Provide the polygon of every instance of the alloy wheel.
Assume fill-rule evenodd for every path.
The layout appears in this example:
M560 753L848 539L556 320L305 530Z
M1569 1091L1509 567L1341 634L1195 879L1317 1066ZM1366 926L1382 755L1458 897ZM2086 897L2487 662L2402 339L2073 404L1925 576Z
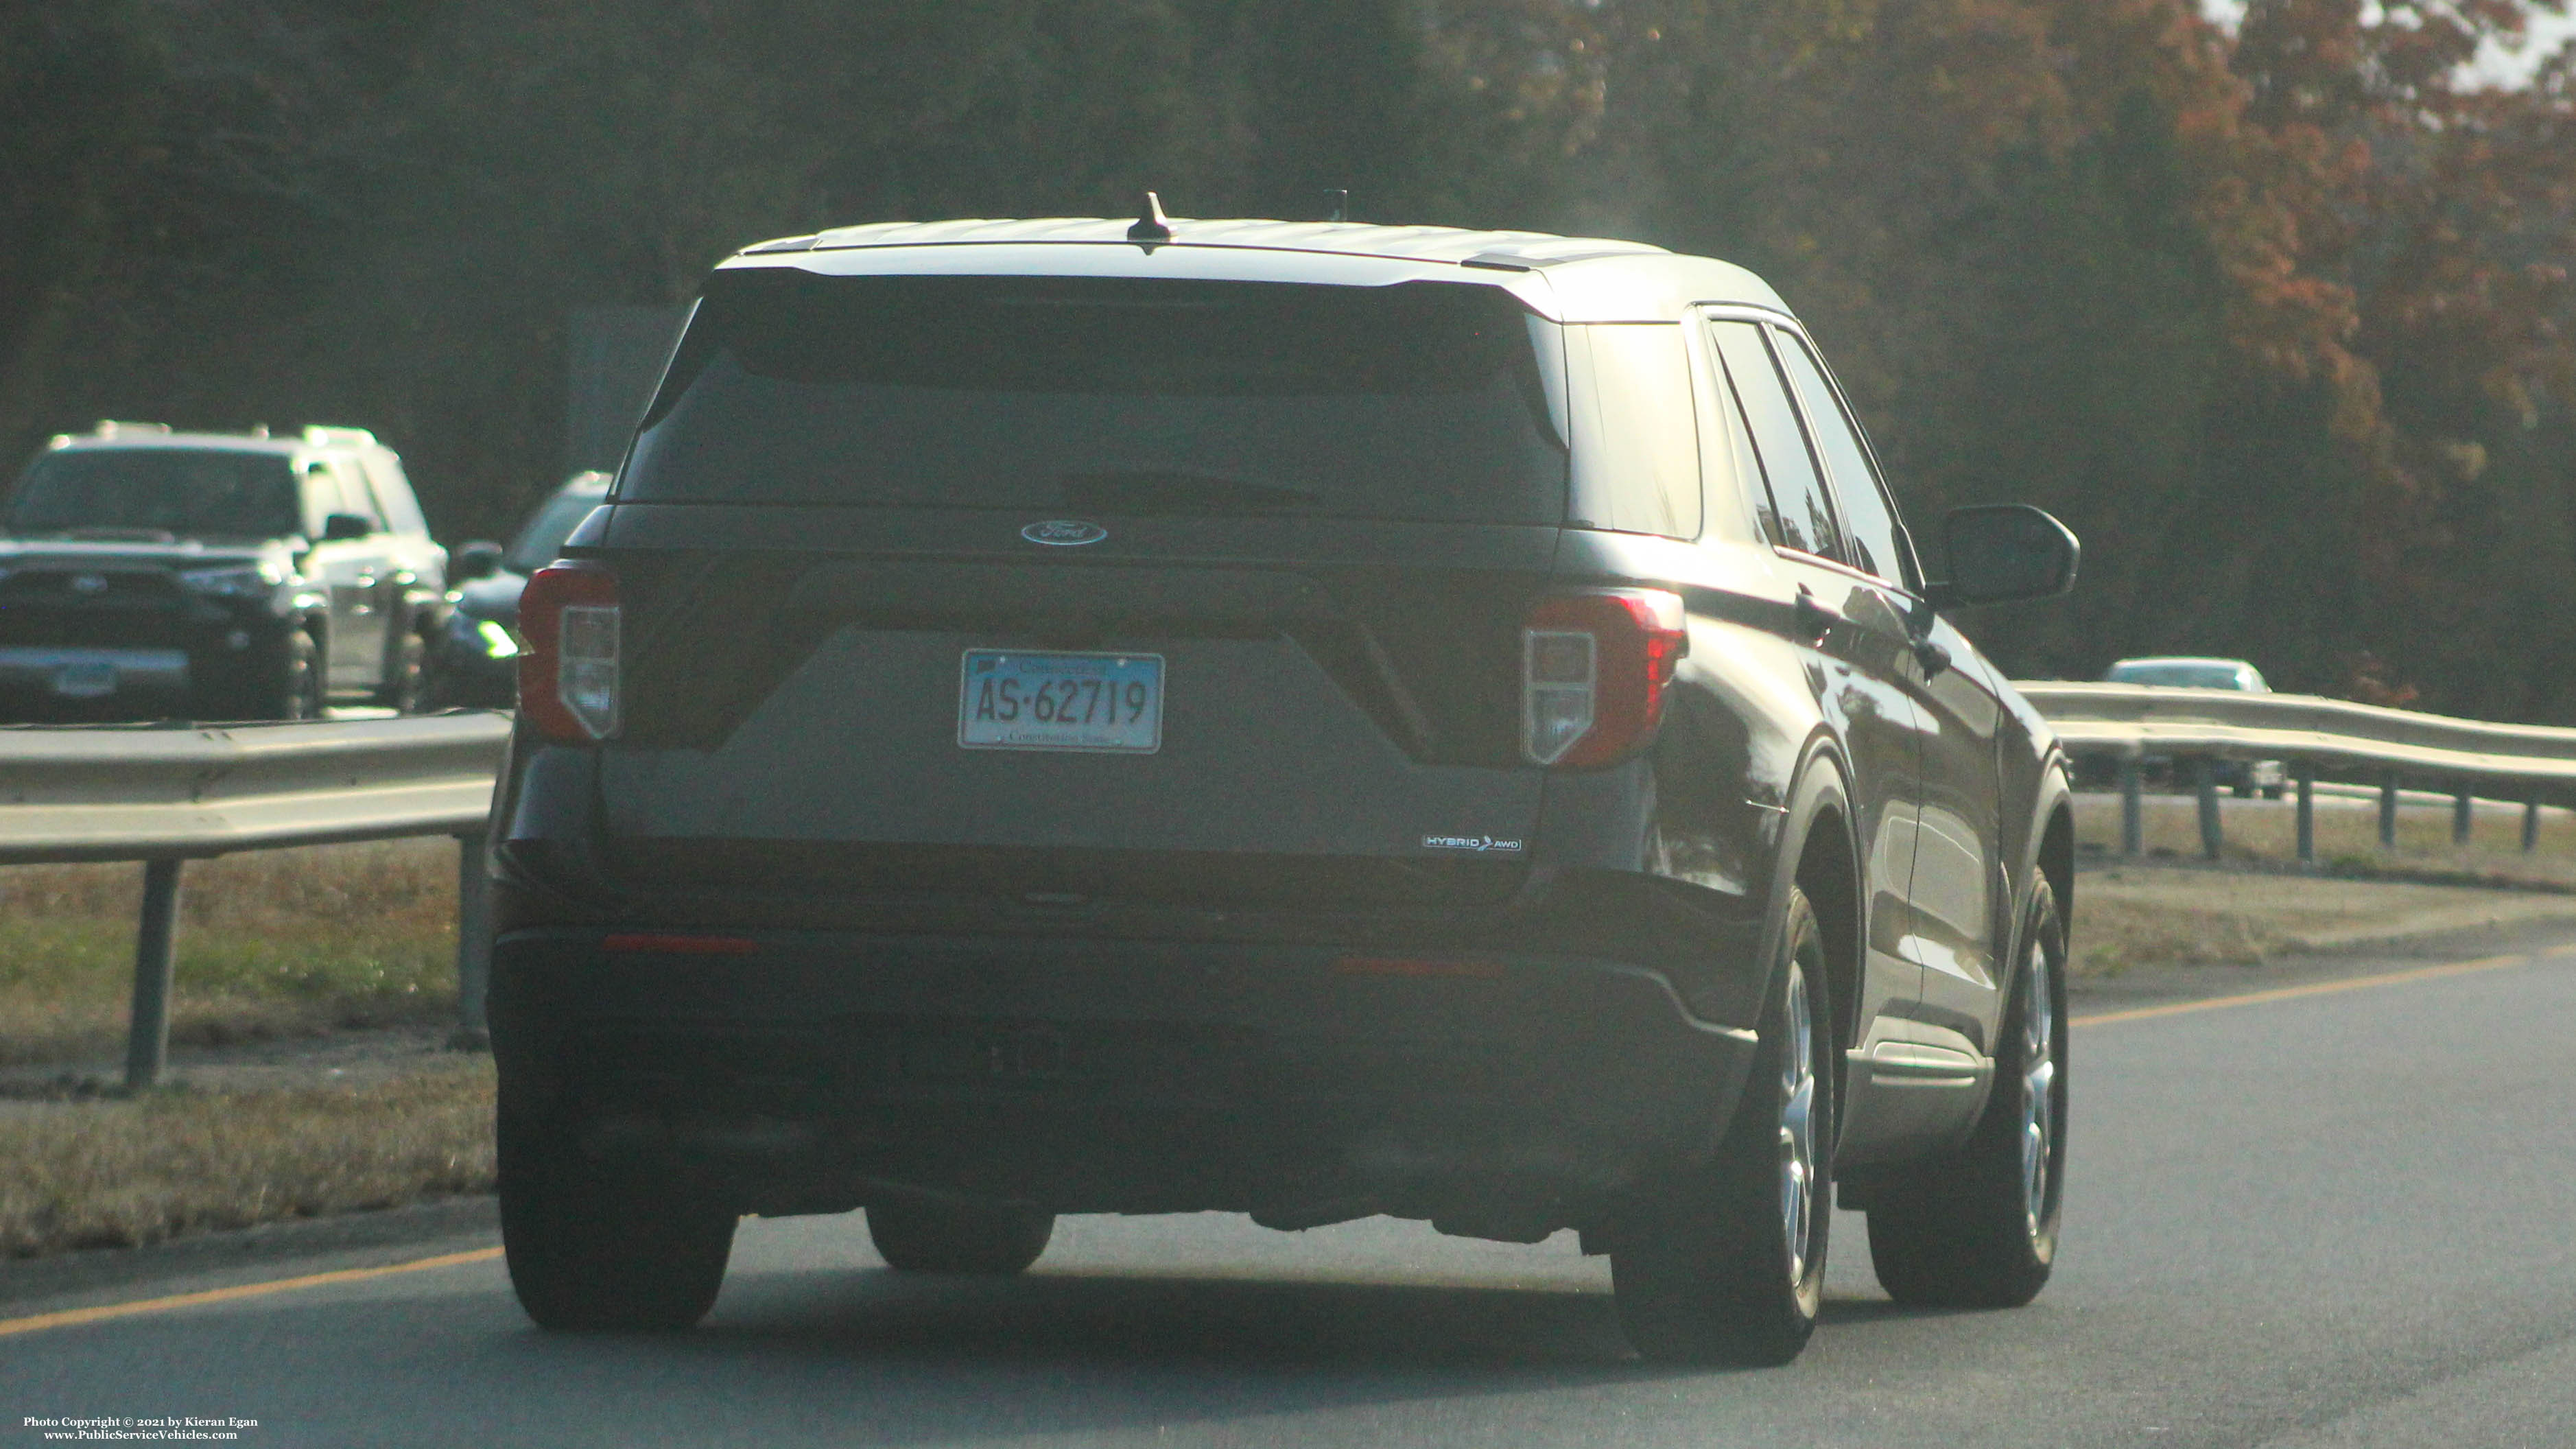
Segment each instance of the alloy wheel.
M1815 1205L1817 1148L1816 1094L1817 1084L1814 1068L1813 1030L1804 971L1795 960L1789 966L1787 985L1787 1035L1781 1065L1781 1100L1779 1134L1780 1205L1789 1279L1793 1287L1805 1282Z
M2022 974L2022 1112L2021 1151L2026 1227L2035 1242L2050 1214L2054 1181L2050 1163L2057 1129L2054 1088L2057 1072L2054 1050L2056 1010L2047 956L2040 943L2033 941Z

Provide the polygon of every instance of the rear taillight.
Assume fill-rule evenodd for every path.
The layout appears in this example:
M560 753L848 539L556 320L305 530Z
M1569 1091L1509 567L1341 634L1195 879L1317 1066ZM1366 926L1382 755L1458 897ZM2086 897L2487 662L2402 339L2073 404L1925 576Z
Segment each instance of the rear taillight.
M520 708L542 735L554 740L577 743L609 738L619 730L619 594L615 573L598 565L572 562L539 569L530 579L521 597L519 631L526 647L519 660Z
M1533 763L1573 767L1601 766L1619 761L1650 740L1662 716L1665 692L1688 645L1687 618L1681 598L1663 590L1621 589L1545 596L1532 606L1524 632L1524 752Z

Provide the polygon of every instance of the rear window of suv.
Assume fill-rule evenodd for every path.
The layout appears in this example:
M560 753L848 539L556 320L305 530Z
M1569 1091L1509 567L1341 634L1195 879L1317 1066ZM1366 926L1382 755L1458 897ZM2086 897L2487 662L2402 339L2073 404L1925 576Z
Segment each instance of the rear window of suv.
M713 278L617 485L621 500L958 507L1105 513L1262 514L1553 524L1565 514L1567 452L1554 427L1539 371L1541 321L1492 287L1419 282L1381 288L1084 278L821 277L784 268L722 272Z

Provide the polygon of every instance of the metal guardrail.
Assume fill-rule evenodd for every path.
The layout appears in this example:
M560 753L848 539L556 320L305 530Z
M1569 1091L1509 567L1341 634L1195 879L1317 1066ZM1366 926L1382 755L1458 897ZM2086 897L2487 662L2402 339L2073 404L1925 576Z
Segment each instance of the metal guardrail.
M2302 863L2315 861L2313 790L2320 768L2371 778L2380 786L2379 832L2382 845L2394 845L2401 788L2408 779L2437 782L2452 796L2454 840L2467 841L2477 791L2504 792L2524 806L2523 849L2536 848L2540 804L2576 799L2576 729L2497 724L2308 696L2176 687L2095 683L2017 682L2014 687L2047 719L2070 755L2111 758L2120 772L2123 853L2141 851L2143 766L2153 759L2194 767L2204 853L2215 860L2224 848L2212 761L2281 761L2288 767L2297 792L2297 852Z
M496 774L511 725L506 714L461 712L423 717L265 724L0 728L0 864L141 860L145 874L127 1058L128 1085L150 1087L166 1065L178 895L183 862L246 850L434 835L459 839L459 1034L479 1040L488 967L485 834Z

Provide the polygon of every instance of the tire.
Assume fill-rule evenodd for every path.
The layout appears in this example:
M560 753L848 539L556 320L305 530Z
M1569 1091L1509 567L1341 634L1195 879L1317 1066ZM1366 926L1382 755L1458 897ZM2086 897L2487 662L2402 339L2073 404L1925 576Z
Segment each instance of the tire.
M1897 1302L1925 1306L2001 1308L2025 1305L2041 1291L2050 1276L2058 1244L2065 1173L2068 1113L2067 1024L2063 1013L2065 934L2050 885L2042 877L2036 888L1996 1059L1996 1085L1977 1126L1961 1150L1890 1185L1873 1200L1868 1215L1869 1238L1878 1280Z
M400 716L423 712L427 697L426 663L428 652L427 642L415 631L406 630L395 648L389 652L387 681L374 695L377 706L391 708Z
M1793 888L1785 910L1780 952L1759 1028L1760 1043L1742 1101L1713 1154L1700 1153L1652 1176L1625 1212L1611 1252L1616 1306L1631 1345L1649 1361L1704 1364L1779 1365L1796 1357L1812 1334L1821 1302L1831 1203L1831 1152L1836 1130L1833 1060L1836 1051L1823 935L1805 893Z
M1042 1210L1006 1205L965 1205L919 1198L871 1203L865 1210L868 1230L875 1249L890 1267L906 1272L1006 1276L1021 1273L1037 1261L1051 1238L1056 1215Z
M325 712L325 665L320 647L313 635L301 628L290 630L280 651L280 661L255 718L290 720L322 718Z
M540 1113L514 1103L505 1091L497 1121L498 1193L506 1262L514 1290L527 1315L549 1331L670 1331L691 1327L713 1307L725 1272L736 1223L735 1214L649 1170L608 1168L586 1160Z

